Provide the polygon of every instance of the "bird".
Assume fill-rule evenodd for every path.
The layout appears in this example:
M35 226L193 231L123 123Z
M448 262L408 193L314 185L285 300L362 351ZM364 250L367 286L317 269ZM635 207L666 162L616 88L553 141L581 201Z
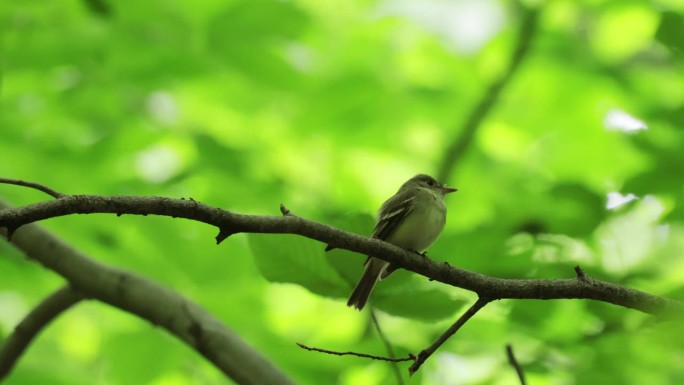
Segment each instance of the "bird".
M459 190L451 188L439 182L434 178L425 174L418 174L404 183L395 194L384 202L378 212L376 223L371 237L383 240L405 249L417 252L422 254L440 235L446 223L446 206L443 199L448 194ZM366 304L377 281L384 279L396 269L384 260L369 256L366 261L364 273L352 292L347 302L347 306L362 310Z

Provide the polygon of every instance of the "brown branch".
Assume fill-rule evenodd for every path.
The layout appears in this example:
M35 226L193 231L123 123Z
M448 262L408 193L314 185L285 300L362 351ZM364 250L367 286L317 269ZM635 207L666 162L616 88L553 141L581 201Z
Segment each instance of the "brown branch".
M587 279L587 277L585 273L582 268L578 265L576 265L574 269L576 274L577 279L581 281L586 281Z
M375 311L372 309L370 309L370 313L372 321L377 332L387 351L390 358L395 358L396 355L392 346L388 339L384 333L377 318ZM397 384L403 385L403 379L401 373L397 364L397 362L392 362L391 364L395 377L397 380Z
M41 184L14 179L4 178L0 178L0 184L7 184L16 185L20 186L27 187L38 190L47 194L55 198L60 198L66 195L49 188Z
M445 342L454 334L473 316L488 303L492 300L480 297L465 313L461 315L455 323L449 328L431 345L426 349L425 349L418 354L414 362L409 368L409 374L413 375L430 356Z
M526 385L526 382L524 372L522 368L518 362L514 354L511 344L506 344L506 352L509 364L514 368L517 374L520 381L521 385Z
M413 361L415 357L410 356L405 358L395 358L385 357L367 354L348 351L349 352L341 352L323 349L310 347L305 345L301 343L296 343L299 347L309 351L319 352L333 355L342 356L349 355L358 357L367 358L375 360L391 362L398 362Z
M660 297L586 276L583 281L576 278L560 279L506 279L493 277L454 267L439 261L419 257L414 253L383 241L341 230L294 215L278 216L243 215L212 207L193 201L155 197L148 197L76 195L16 208L0 209L0 226L19 227L28 223L66 215L100 213L150 215L161 215L198 221L237 233L241 232L295 234L319 241L332 246L376 257L436 281L475 292L480 296L494 300L503 299L589 299L606 302L656 315L684 315L684 302Z
M577 279L505 279L492 277L453 267L446 263L418 257L414 253L377 239L362 236L302 218L293 214L285 208L283 216L264 216L236 214L189 200L154 197L108 197L89 195L76 195L17 208L4 208L0 204L0 226L12 230L32 222L65 215L100 213L147 215L160 215L194 220L216 226L225 237L240 232L297 234L336 247L376 257L434 280L477 293L480 299L438 340L415 359L411 372L415 372L426 359L486 303L501 299L589 299L602 301L656 315L667 316L684 316L684 302L665 298L591 278L585 275L580 268L576 268ZM198 350L209 357L199 340L206 338L205 327L199 325L191 319L185 335L180 333L181 338L187 338L195 343ZM93 263L87 260L68 264L39 261L69 279L69 270ZM90 295L100 290L100 285L94 284L86 292ZM339 355L351 355L379 359L375 356L347 352ZM117 306L113 298L92 296ZM117 279L130 279L130 275L116 272ZM146 309L136 308L135 314L145 313ZM317 350L332 354L337 352Z
M460 135L447 147L437 175L437 180L446 181L452 173L455 166L462 158L473 139L477 130L498 100L502 92L519 68L529 49L536 32L539 16L539 9L524 9L517 42L513 51L506 71L496 80L490 86L466 119L459 131Z
M77 291L89 297L136 315L165 330L193 348L238 384L294 384L291 380L256 350L248 345L235 333L199 306L168 288L140 276L105 265L88 257L36 225L25 225L15 233L12 243L30 258L66 278ZM0 200L0 217L13 216L16 211ZM199 209L193 202L180 200L173 202L192 212ZM58 202L64 199L68 202L82 202L88 198L76 196L67 196L50 202ZM144 205L137 207L136 213L153 213L152 207ZM109 209L116 214L117 205L110 202ZM121 209L118 213L131 213Z
M45 299L32 310L28 314L15 328L13 332L0 344L0 383L9 374L18 360L26 349L39 333L61 314L67 310L72 306L82 300L84 296L74 290L68 284L55 292Z

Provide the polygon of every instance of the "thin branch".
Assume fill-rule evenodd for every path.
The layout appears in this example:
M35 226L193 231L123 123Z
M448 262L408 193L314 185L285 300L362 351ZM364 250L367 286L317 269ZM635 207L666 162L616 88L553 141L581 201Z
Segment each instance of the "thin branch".
M431 345L426 349L425 349L418 354L414 362L409 368L409 374L413 375L430 356L445 342L454 334L473 316L482 308L492 300L480 297L465 313L461 315L455 323L449 328Z
M511 344L506 344L506 352L509 364L514 368L517 374L520 381L521 385L526 385L526 382L524 372L522 368L518 362L514 354Z
M239 385L273 384L294 384L291 380L256 350L244 342L239 335L232 331L198 305L170 289L140 276L105 265L81 253L36 225L25 225L16 232L12 244L22 251L30 258L59 274L68 280L74 289L90 298L98 300L138 316L164 329L193 348ZM58 202L64 199L73 202L83 201L84 197L74 196L67 196L51 202ZM0 201L0 216L13 212L4 202ZM187 206L183 206L190 210L198 210L193 202L186 201ZM120 213L128 213L126 209Z
M38 190L47 194L55 198L60 198L66 195L49 188L41 184L14 179L4 178L0 178L0 184L8 184L22 186L32 188Z
M447 148L437 175L437 180L446 181L451 174L455 166L462 158L473 139L477 130L485 119L492 108L497 102L502 92L519 68L521 63L528 52L532 41L536 33L539 16L539 9L524 8L517 43L510 58L508 67L501 77L492 83L472 111L459 130L460 134Z
M20 357L36 336L56 318L75 304L84 299L84 296L74 290L68 284L56 291L45 299L32 310L28 314L15 328L13 332L0 344L0 383L9 374Z
M373 256L436 281L475 292L480 296L492 299L589 299L606 302L651 314L665 316L684 315L684 302L660 297L586 276L583 281L576 278L558 279L507 279L492 277L451 266L446 263L419 257L414 253L383 241L345 231L294 215L282 216L266 216L238 214L192 201L155 197L135 197L117 196L109 197L89 195L70 195L57 200L38 203L18 208L0 208L0 226L17 228L29 223L66 215L100 213L150 215L159 215L194 220L225 229L230 229L231 234L242 232L263 233L297 234L335 247Z
M345 352L341 352L323 349L310 347L305 345L301 343L296 343L299 347L306 350L311 351L319 352L333 355L342 356L348 355L376 360L383 361L394 362L398 362L413 361L415 357L410 356L406 358L394 358L371 355L363 353L351 352L352 351Z
M392 346L382 329L376 315L374 310L372 308L370 311L372 321L376 330L386 349L390 358L395 358L396 355ZM391 364L395 377L397 380L397 384L402 385L404 384L402 376L399 368L396 361L393 361Z

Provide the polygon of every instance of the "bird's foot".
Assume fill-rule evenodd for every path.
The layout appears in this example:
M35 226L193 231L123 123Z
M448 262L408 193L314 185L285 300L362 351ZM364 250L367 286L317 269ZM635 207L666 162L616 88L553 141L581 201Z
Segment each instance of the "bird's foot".
M425 252L421 252L411 249L408 250L419 255L423 257L423 258L427 258L428 256L426 250Z

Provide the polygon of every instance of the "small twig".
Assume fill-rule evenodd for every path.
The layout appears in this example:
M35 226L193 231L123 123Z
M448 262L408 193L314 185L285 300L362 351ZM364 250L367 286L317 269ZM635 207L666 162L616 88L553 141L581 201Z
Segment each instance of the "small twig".
M61 288L46 298L39 304L16 326L14 330L0 345L0 382L10 373L15 364L29 345L42 330L52 321L75 304L82 300L84 296L77 292L68 285Z
M393 358L371 355L362 353L352 352L340 352L323 349L309 347L301 343L296 343L299 347L306 350L319 352L334 355L340 356L349 355L376 360L392 362L398 362L412 361L416 358L410 355L406 358Z
M4 184L8 184L22 186L32 188L38 190L47 194L55 198L60 198L65 196L67 194L63 194L41 184L21 180L5 178L0 178L0 183Z
M536 31L539 13L538 9L525 9L518 34L518 40L506 70L497 80L492 83L477 104L472 110L459 131L460 135L447 147L437 175L437 180L446 181L452 172L455 165L459 163L473 139L477 130L498 100L502 92L519 68L521 63L528 52Z
M585 273L582 268L578 265L576 265L574 269L576 273L577 278L581 281L586 281L587 277Z
M517 374L520 381L521 385L526 385L526 382L524 372L522 368L518 362L514 354L511 344L507 344L506 347L506 351L508 359L509 364L514 368Z
M480 297L465 313L461 315L455 323L448 329L430 346L419 353L414 362L409 368L409 374L413 375L430 356L445 342L455 333L473 316L482 308L492 300L486 298Z
M382 329L376 316L375 311L371 308L370 312L373 323L377 332L384 344L390 358L396 358L396 355L392 346ZM391 364L394 373L397 380L397 384L402 385L404 384L402 376L399 368L396 361L392 361Z
M293 215L289 209L283 204L281 202L280 206L280 210L283 216L289 216Z

